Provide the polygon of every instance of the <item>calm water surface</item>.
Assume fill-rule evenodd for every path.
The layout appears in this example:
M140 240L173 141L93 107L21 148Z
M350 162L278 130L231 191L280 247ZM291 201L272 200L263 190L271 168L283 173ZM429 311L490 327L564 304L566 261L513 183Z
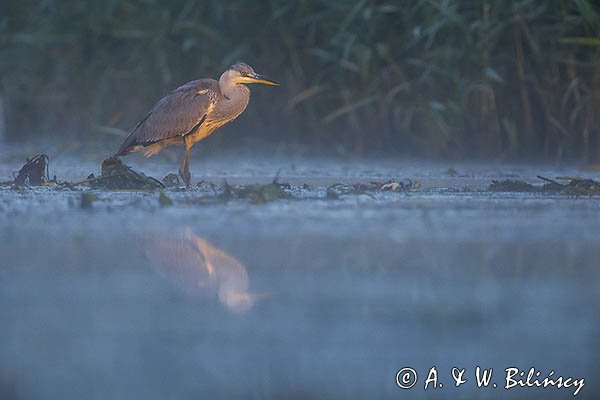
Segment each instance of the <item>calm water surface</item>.
M319 398L571 398L574 389L503 389L505 367L536 368L542 379L553 369L556 376L586 378L578 398L598 396L600 360L600 198L482 192L492 179L522 179L537 184L535 176L580 175L598 179L596 175L572 169L524 166L424 164L393 161L342 161L265 159L245 161L232 159L192 161L193 181L204 179L217 183L266 183L279 171L280 181L312 186L293 199L255 205L243 200L209 204L198 202L199 192L167 192L175 205L160 208L157 193L99 191L91 209L80 209L80 192L42 189L19 191L0 189L0 398L44 399ZM343 196L338 200L325 199L327 184L384 181L390 178L418 180L423 188L409 192ZM97 160L59 158L50 165L50 175L76 181L99 169ZM171 160L126 160L158 178L177 169ZM401 390L394 381L398 370L409 365L419 373L419 381L411 390ZM476 389L474 367L494 368L493 381L499 388ZM422 390L427 371L435 365L443 388ZM467 383L455 389L450 372L453 367L466 368ZM0 180L7 180L19 164L5 159L0 165ZM450 166L458 173L447 175Z

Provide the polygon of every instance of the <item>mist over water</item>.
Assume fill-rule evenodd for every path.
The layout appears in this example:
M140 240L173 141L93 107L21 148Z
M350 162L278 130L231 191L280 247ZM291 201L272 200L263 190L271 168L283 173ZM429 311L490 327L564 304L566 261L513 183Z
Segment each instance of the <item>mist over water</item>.
M0 400L163 399L532 399L600 398L600 268L600 2L592 0L524 0L330 1L46 0L42 2L2 0L0 16ZM221 89L260 79L238 61L282 84L278 86L251 85L252 96L244 112L195 145L191 152L191 190L176 185L181 150L170 145L149 160L137 154L113 158L130 132L147 151L186 136L186 145L243 108L246 98ZM533 386L547 378L580 387L516 387L506 390L506 370L514 371L515 386ZM478 389L475 373L477 366L492 374L489 385ZM223 84L207 84L206 78L218 79L225 73ZM467 380L456 388L456 370ZM189 90L172 92L192 80ZM48 177L40 177L49 160Z
M476 389L473 383L454 389L450 368L494 368L499 386L505 367L537 368L544 378L552 369L559 375L587 378L581 396L598 393L597 376L600 321L594 307L599 301L598 242L600 201L596 198L480 192L491 180L508 176L533 182L537 173L549 176L583 174L575 170L520 166L454 165L458 176L444 175L448 165L383 161L332 163L324 160L268 161L198 161L192 164L193 180L248 182L269 182L279 168L281 181L306 182L313 188L302 198L255 204L240 200L205 205L194 203L194 192L167 192L175 204L160 208L157 193L96 191L98 199L89 210L79 208L80 192L41 189L0 191L3 220L0 233L0 393L22 399L143 398L410 398L496 397L525 398L571 398L571 389ZM337 200L326 199L324 187L337 182L357 182L369 179L411 178L422 182L422 189L406 192L343 196ZM419 384L404 392L395 383L396 372L407 365L419 371ZM437 366L444 389L423 391L423 382L430 367ZM132 160L158 176L171 170L172 165ZM51 166L51 174L68 177L70 160L64 159ZM227 297L227 293L242 294L255 297ZM475 191L458 191L468 185Z

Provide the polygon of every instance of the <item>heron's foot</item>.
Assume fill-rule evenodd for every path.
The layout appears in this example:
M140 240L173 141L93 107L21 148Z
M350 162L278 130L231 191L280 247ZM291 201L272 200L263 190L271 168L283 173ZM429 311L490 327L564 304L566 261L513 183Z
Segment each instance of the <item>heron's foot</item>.
M187 188L189 189L191 186L191 175L188 169L184 170L179 170L179 174L185 183Z

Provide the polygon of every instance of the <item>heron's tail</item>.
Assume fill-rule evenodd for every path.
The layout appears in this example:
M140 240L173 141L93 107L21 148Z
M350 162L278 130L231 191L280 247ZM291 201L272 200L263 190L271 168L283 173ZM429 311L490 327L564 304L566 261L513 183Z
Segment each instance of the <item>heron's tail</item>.
M131 153L134 152L137 145L135 137L132 132L124 141L119 148L116 154L114 155L119 156L123 156Z

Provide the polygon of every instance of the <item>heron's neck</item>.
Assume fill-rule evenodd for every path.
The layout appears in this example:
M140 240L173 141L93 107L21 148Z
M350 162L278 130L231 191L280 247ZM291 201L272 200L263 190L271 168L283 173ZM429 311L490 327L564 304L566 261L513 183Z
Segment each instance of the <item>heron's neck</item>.
M219 87L221 92L226 98L230 99L235 96L240 94L240 91L248 90L246 86L237 84L225 74L219 80Z
M237 117L240 113L244 111L249 101L250 95L250 90L245 84L230 84L232 85L222 84L219 81L222 98L219 101L218 109L214 112L222 113L227 117Z

